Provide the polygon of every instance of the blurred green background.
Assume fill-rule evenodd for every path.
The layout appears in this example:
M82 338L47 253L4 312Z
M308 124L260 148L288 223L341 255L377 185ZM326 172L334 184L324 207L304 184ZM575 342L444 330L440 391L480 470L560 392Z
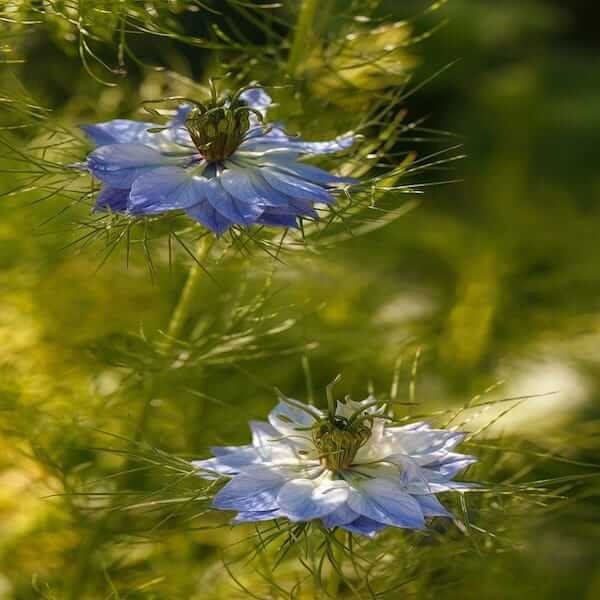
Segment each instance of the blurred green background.
M166 326L191 262L181 250L170 268L165 240L152 242L156 272L150 278L141 244L133 244L129 266L120 250L99 269L103 246L68 246L81 235L75 224L89 213L87 206L59 213L71 199L42 190L12 194L17 175L0 172L0 598L241 598L222 565L222 551L243 534L227 527L195 532L187 520L107 508L114 501L122 509L164 484L161 475L143 471L112 477L131 465L118 454L100 449L124 446L98 430L131 437L184 458L205 456L211 443L246 443L248 419L262 418L274 401L273 386L293 397L322 396L325 385L342 372L339 393L388 392L397 365L401 398L409 399L411 386L421 414L458 406L502 380L489 398L546 394L526 400L496 421L506 404L475 412L467 428L474 431L490 423L477 450L484 459L471 478L501 483L565 477L565 486L548 505L508 495L473 501L471 521L492 533L472 532L477 539L411 545L402 535L384 539L393 585L380 598L596 598L600 596L599 519L596 480L599 442L600 283L598 238L600 179L595 145L600 138L600 45L596 24L600 12L585 1L452 0L437 11L423 14L424 2L363 2L374 21L351 21L366 29L408 18L407 30L424 38L391 58L413 70L413 86L451 64L404 102L410 119L426 117L425 130L407 131L393 151L414 148L421 157L461 143L467 159L428 170L417 182L457 182L423 188L418 206L390 225L317 253L295 253L280 265L262 253L235 255L209 265L220 287L206 279L188 326L193 360L165 369L152 354L152 339ZM8 97L28 96L52 110L48 123L74 130L78 124L140 114L140 100L188 92L191 85L171 72L200 81L226 70L273 85L282 66L271 49L285 41L297 2L282 10L282 22L223 2L218 13L181 11L187 2L155 3L159 12L142 9L147 18L193 37L207 35L214 23L227 35L241 34L241 47L231 50L196 48L189 40L134 33L124 75L105 72L92 60L85 69L69 22L46 15L38 25L8 26L0 38L7 61L0 64L1 92ZM328 95L318 56L310 54L303 65L300 104L287 88L274 91L279 116L309 136L323 138L352 126L374 93L403 79L369 74L366 95ZM318 38L332 45L346 25L345 13L361 16L360 3L324 2ZM94 22L98 57L112 65L121 60L112 49L115 8L105 1L106 14ZM43 125L2 132L17 148L46 139ZM279 597L277 590L262 588L250 567L239 576L261 597ZM3 122L16 124L22 115L4 101ZM283 333L270 331L285 318L295 321ZM295 567L283 565L282 581L293 581ZM15 13L44 3L12 3ZM90 76L89 70L118 85L108 87ZM198 518L203 525L225 521L212 515ZM166 66L166 74L135 62Z

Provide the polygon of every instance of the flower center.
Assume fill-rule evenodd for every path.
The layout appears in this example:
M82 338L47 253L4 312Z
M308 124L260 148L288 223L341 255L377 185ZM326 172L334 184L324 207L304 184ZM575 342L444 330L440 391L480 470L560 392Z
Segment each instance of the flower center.
M238 148L250 126L249 109L242 100L236 100L230 103L223 101L206 106L198 104L191 110L186 120L185 124L195 145L204 158L209 161L222 161L231 155Z
M359 449L367 442L371 435L371 428L363 421L351 421L343 417L336 416L333 420L325 420L318 423L313 427L312 436L320 455L321 463L329 469L335 472L341 471L350 467Z

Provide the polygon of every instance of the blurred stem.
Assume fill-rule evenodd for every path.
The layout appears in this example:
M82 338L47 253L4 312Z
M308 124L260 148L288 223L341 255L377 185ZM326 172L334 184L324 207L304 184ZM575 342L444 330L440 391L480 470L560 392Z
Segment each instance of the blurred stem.
M195 253L195 260L189 272L187 280L174 311L167 330L167 335L169 339L167 342L167 349L171 348L174 342L179 336L188 317L193 304L193 300L200 285L204 271L201 265L202 260L207 256L215 242L215 237L206 235L198 241Z
M293 39L288 60L288 66L289 70L293 75L297 72L306 55L307 52L311 50L313 40L315 36L314 30L316 17L319 8L324 2L324 0L303 0L298 15L298 19L295 27Z
M185 284L173 313L167 329L167 338L162 350L167 354L171 349L181 334L188 317L205 272L201 265L203 260L207 257L217 238L205 234L198 242L194 254L195 259L189 273ZM145 394L144 403L139 416L134 439L138 442L146 431L154 390L154 382L151 374L145 381Z
M345 553L344 544L344 532L339 529L334 533L335 540L332 543L332 549L333 561L331 574L326 584L326 592L328 597L337 599L340 585L342 565Z

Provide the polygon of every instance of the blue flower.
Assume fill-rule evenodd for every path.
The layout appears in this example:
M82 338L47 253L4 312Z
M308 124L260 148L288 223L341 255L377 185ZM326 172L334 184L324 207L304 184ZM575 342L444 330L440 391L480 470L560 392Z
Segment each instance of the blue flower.
M422 530L430 517L452 517L435 495L446 491L466 491L474 484L454 482L452 478L477 459L452 451L465 435L459 432L435 429L422 422L401 426L388 423L383 413L384 409L371 397L361 402L347 401L337 403L334 416L291 399L282 399L269 416L268 422L251 422L252 443L246 446L213 448L214 458L192 462L201 477L206 479L231 478L214 498L213 505L216 509L238 511L233 523L253 522L282 518L295 522L321 521L326 528L340 528L369 537L388 526Z
M180 209L220 236L233 225L247 226L254 224L297 228L299 218L317 218L315 204L332 204L335 200L333 192L340 186L355 183L354 179L338 176L299 161L302 156L332 153L348 148L354 143L355 135L348 134L326 142L309 142L287 135L281 126L262 124L271 99L262 88L251 88L219 101L213 93L212 102L181 105L165 128L152 123L119 119L81 128L98 147L88 157L84 167L104 184L94 208L136 215L155 215Z

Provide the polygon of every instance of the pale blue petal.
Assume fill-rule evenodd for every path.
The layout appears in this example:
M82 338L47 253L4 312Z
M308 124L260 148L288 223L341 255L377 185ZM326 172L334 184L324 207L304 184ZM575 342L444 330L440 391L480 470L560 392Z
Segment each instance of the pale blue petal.
M345 503L329 514L322 517L322 522L326 528L332 528L348 524L357 519L360 515L354 511Z
M281 511L277 510L270 510L268 511L247 511L239 512L236 516L231 522L235 524L258 522L276 519L282 517Z
M229 171L225 171L222 176L216 179L210 180L210 184L207 189L207 194L208 200L214 208L231 222L237 224L248 225L256 222L262 213L263 209L262 205L251 202L241 201L231 196L223 187L219 182L226 176ZM227 176L228 180L232 176Z
M258 136L250 138L241 145L240 149L253 152L266 151L276 149L280 149L303 154L312 154L312 155L333 153L341 151L346 149L353 145L357 138L354 134L346 134L330 141L320 142L308 142L300 138L296 138L289 136L280 128L275 126L262 136Z
M270 160L269 165L286 173L313 183L324 186L331 186L345 184L356 184L358 180L351 177L343 177L334 175L322 169L309 165L290 160L276 155Z
M283 173L268 167L262 167L259 172L269 185L279 191L293 198L308 200L315 202L329 203L333 202L333 198L327 190L321 187L311 183Z
M124 212L126 209L130 191L129 189L122 189L107 187L103 187L97 196L94 210L97 211L109 210L113 212Z
M362 515L377 521L398 527L417 529L423 529L425 526L423 513L417 501L410 495L406 493L400 484L390 480L377 478L359 482L361 483L354 493L349 496L348 503L353 510Z
M186 209L186 213L191 217L212 231L218 236L222 235L226 231L234 224L216 210L208 200L206 200L190 208Z
M362 516L352 522L339 527L353 533L369 537L373 537L380 531L386 527L387 525L363 516Z
M419 504L423 513L426 518L437 517L445 517L452 518L451 514L437 499L434 495L418 495L414 497Z
M451 479L469 466L477 461L476 457L455 453L449 453L434 462L428 463L422 466L439 473L443 477L447 479Z
M260 458L255 448L251 447L240 447L237 451L231 452L224 455L202 460L192 461L192 465L199 469L213 471L221 475L233 476L237 474L245 467L249 465L258 463Z
M180 127L184 125L189 113L193 108L191 104L182 104L177 107L175 114L169 123L169 127Z
M269 423L280 432L286 435L293 433L298 433L298 429L303 429L302 435L311 434L305 430L312 427L316 422L315 413L319 416L320 411L293 399L293 404L280 400L273 410L271 410L268 417Z
M181 167L161 167L150 171L136 179L131 190L128 208L132 214L156 214L174 210L187 209L206 200L206 189L208 182L203 176L193 175Z
M254 447L268 447L275 441L281 439L281 433L271 425L269 423L261 421L250 421L249 424L252 434L252 443Z
M301 150L303 153L316 154L323 154L339 152L352 146L357 141L357 136L351 132L338 137L334 140L321 142L307 142L301 139L295 140L292 137L289 142L293 148Z
M332 512L345 503L348 497L348 484L344 481L326 481L321 483L308 479L295 479L288 482L280 489L277 500L281 512L292 521L308 521L320 518Z
M112 187L122 189L128 189L139 176L151 170L169 163L170 161L155 150L145 145L124 143L101 146L88 156L87 163L89 169L95 177Z
M132 143L147 144L151 142L152 136L147 130L157 126L152 123L121 119L117 119L106 122L90 125L79 126L93 142L98 146L114 144Z
M272 103L272 98L260 87L252 88L245 91L240 94L240 99L244 101L248 106L260 112L264 116L267 110Z
M262 466L253 466L245 469L243 473L235 476L218 492L213 501L213 506L218 509L227 510L250 511L269 511L279 508L277 497L280 490L286 480L284 476L276 471Z

